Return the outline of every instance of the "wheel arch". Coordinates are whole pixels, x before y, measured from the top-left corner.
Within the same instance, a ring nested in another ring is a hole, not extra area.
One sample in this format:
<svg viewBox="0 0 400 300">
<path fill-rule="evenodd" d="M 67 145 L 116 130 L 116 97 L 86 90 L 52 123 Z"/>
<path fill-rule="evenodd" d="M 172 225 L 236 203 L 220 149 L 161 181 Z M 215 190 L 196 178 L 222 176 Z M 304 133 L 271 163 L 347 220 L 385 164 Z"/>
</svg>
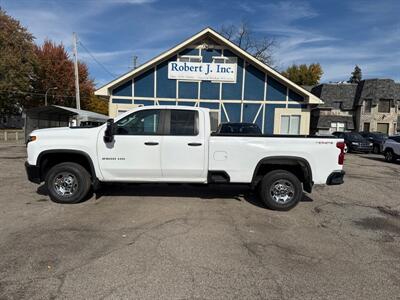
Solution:
<svg viewBox="0 0 400 300">
<path fill-rule="evenodd" d="M 252 180 L 251 184 L 252 188 L 256 187 L 264 175 L 271 171 L 279 169 L 283 169 L 291 172 L 295 174 L 303 184 L 304 191 L 311 192 L 312 190 L 313 182 L 312 171 L 311 167 L 308 161 L 302 157 L 290 156 L 273 156 L 263 158 L 258 162 L 254 171 Z"/>
<path fill-rule="evenodd" d="M 85 152 L 80 150 L 58 149 L 52 149 L 50 150 L 46 150 L 40 153 L 37 159 L 36 165 L 40 168 L 40 179 L 43 181 L 46 175 L 50 168 L 59 163 L 66 162 L 73 162 L 77 163 L 81 165 L 88 171 L 92 178 L 93 183 L 97 179 L 96 172 L 93 161 L 89 154 Z"/>
</svg>

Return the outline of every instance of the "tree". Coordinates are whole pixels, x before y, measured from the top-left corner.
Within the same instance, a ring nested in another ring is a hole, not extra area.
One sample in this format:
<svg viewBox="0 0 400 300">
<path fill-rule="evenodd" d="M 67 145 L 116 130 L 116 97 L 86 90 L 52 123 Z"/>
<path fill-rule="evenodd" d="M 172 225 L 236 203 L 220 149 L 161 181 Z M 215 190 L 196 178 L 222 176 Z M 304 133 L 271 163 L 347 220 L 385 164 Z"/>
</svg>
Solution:
<svg viewBox="0 0 400 300">
<path fill-rule="evenodd" d="M 33 37 L 18 21 L 7 15 L 5 11 L 0 8 L 0 112 L 9 114 L 20 113 L 23 106 L 30 100 L 30 96 L 33 91 L 31 83 L 35 76 L 34 70 L 36 63 L 36 57 L 34 51 Z"/>
<path fill-rule="evenodd" d="M 318 84 L 320 79 L 323 74 L 322 66 L 318 63 L 313 63 L 308 66 L 305 64 L 298 65 L 294 64 L 286 69 L 286 71 L 283 71 L 282 74 L 289 79 L 299 85 L 314 85 Z"/>
<path fill-rule="evenodd" d="M 92 111 L 106 115 L 108 115 L 108 101 L 104 99 L 98 97 L 93 94 L 88 98 L 90 99 L 85 100 L 82 105 L 82 108 L 86 110 Z"/>
<path fill-rule="evenodd" d="M 272 65 L 274 61 L 273 56 L 274 50 L 276 46 L 275 40 L 267 37 L 263 37 L 259 38 L 254 33 L 247 22 L 242 21 L 238 26 L 234 25 L 226 26 L 222 26 L 220 30 L 221 34 L 235 44 L 244 50 L 248 52 L 261 61 L 267 64 Z"/>
<path fill-rule="evenodd" d="M 35 99 L 36 101 L 31 103 L 31 106 L 44 105 L 44 95 L 48 89 L 56 87 L 58 88 L 49 91 L 48 104 L 54 104 L 73 107 L 76 106 L 75 92 L 74 69 L 73 61 L 69 56 L 62 44 L 58 45 L 47 39 L 42 46 L 35 46 L 35 52 L 37 57 L 38 63 L 36 70 L 37 78 L 34 83 L 35 90 L 41 95 Z M 89 101 L 95 89 L 93 80 L 89 78 L 88 66 L 84 63 L 80 62 L 78 64 L 79 82 L 81 105 L 83 107 L 85 101 Z"/>
<path fill-rule="evenodd" d="M 351 73 L 351 77 L 350 77 L 348 82 L 351 83 L 359 83 L 362 79 L 362 73 L 361 68 L 357 65 L 356 65 L 353 72 Z"/>
</svg>

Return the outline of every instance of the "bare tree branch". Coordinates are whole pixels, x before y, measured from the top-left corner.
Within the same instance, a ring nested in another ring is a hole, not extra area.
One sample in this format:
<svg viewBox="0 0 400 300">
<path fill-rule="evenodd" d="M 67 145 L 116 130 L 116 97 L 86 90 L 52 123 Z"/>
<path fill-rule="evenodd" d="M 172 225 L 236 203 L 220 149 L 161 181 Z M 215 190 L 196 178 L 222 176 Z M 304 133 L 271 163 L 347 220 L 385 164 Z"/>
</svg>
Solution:
<svg viewBox="0 0 400 300">
<path fill-rule="evenodd" d="M 249 24 L 243 20 L 238 26 L 233 25 L 225 26 L 221 27 L 220 32 L 222 35 L 237 45 L 244 50 L 248 52 L 264 63 L 271 65 L 274 63 L 274 52 L 277 45 L 273 38 L 263 37 L 261 38 L 257 37 L 251 29 Z"/>
</svg>

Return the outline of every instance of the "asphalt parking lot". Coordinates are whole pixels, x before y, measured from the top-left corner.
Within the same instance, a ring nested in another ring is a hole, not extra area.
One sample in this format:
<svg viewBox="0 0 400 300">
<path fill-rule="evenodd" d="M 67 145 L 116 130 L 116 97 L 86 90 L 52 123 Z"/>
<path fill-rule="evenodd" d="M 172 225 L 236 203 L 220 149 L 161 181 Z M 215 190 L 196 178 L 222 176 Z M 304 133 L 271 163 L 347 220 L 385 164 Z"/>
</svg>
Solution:
<svg viewBox="0 0 400 300">
<path fill-rule="evenodd" d="M 50 202 L 42 189 L 26 180 L 24 171 L 25 149 L 23 145 L 0 144 L 0 299 L 99 299 L 160 299 L 286 299 L 290 298 L 337 299 L 400 299 L 400 163 L 388 164 L 378 155 L 347 155 L 345 165 L 346 177 L 343 186 L 317 187 L 294 209 L 288 212 L 276 212 L 268 210 L 245 188 L 240 186 L 224 186 L 204 187 L 184 185 L 112 185 L 84 203 L 73 205 L 61 205 Z"/>
</svg>

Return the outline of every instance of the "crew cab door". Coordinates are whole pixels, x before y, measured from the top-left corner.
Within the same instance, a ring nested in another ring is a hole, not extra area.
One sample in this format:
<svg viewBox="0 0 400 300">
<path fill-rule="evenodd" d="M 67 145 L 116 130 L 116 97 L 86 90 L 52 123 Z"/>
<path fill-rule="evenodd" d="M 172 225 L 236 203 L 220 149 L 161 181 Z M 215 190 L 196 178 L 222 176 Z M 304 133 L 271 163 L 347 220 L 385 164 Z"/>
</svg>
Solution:
<svg viewBox="0 0 400 300">
<path fill-rule="evenodd" d="M 206 135 L 204 131 L 204 117 L 201 111 L 180 109 L 168 109 L 165 114 L 165 124 L 163 142 L 161 154 L 161 167 L 164 180 L 169 181 L 192 182 L 205 182 L 207 177 L 207 168 L 206 153 L 208 149 L 206 142 Z"/>
<path fill-rule="evenodd" d="M 132 113 L 117 121 L 116 122 L 117 130 L 112 143 L 104 143 L 102 134 L 99 135 L 98 142 L 98 156 L 100 169 L 105 181 L 156 181 L 162 179 L 161 169 L 162 117 L 162 110 L 158 109 L 143 109 Z"/>
</svg>

